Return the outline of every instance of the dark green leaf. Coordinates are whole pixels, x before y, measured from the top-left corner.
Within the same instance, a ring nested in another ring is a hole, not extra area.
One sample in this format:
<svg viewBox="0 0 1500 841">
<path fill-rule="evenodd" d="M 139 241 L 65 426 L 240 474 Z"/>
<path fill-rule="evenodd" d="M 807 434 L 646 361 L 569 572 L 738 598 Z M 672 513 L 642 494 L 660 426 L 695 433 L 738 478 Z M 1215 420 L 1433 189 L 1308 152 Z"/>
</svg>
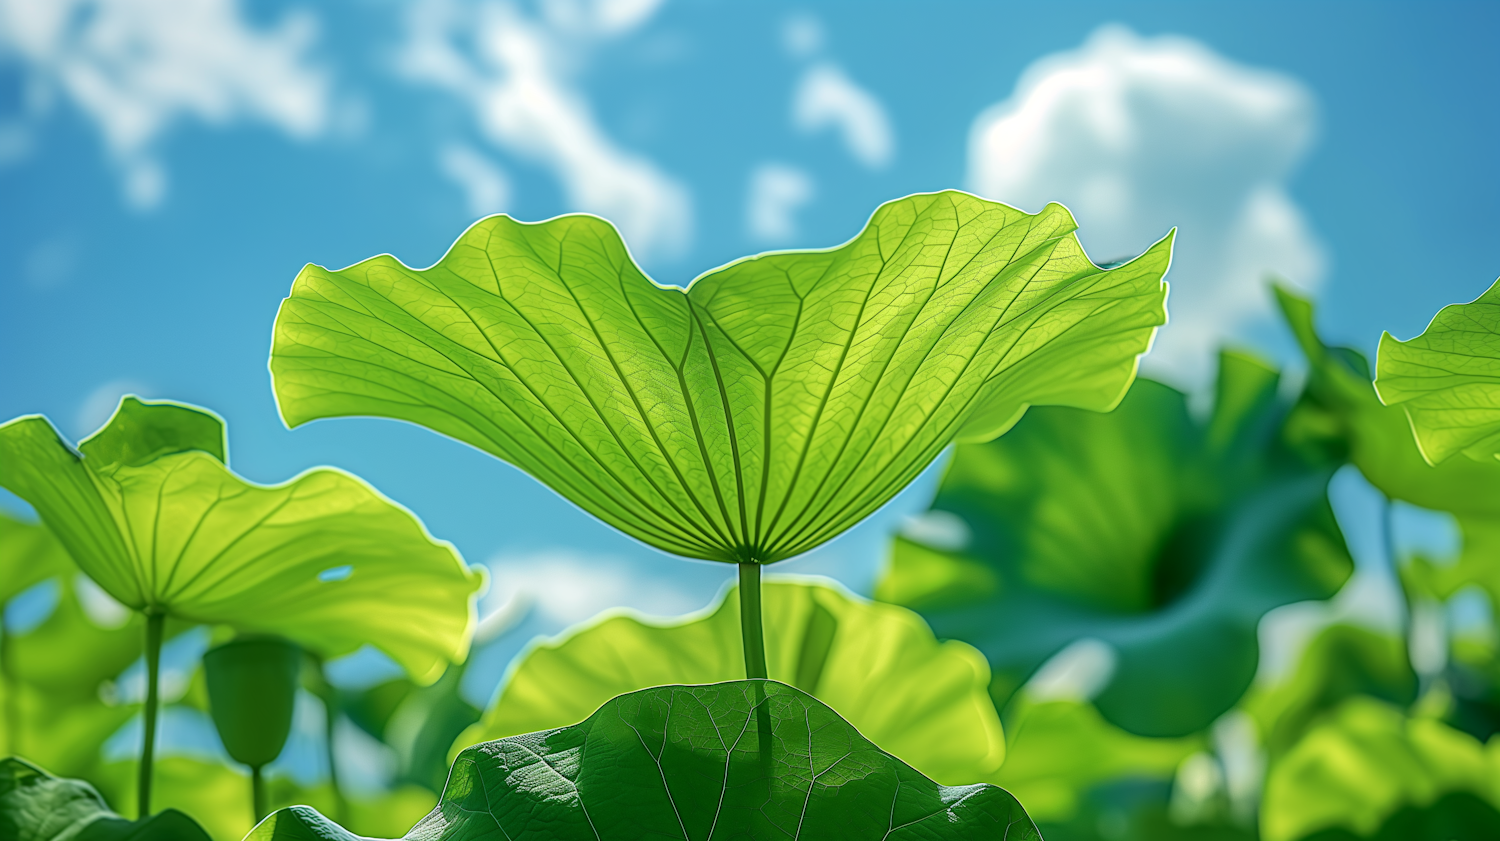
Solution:
<svg viewBox="0 0 1500 841">
<path fill-rule="evenodd" d="M 1204 727 L 1231 707 L 1249 686 L 1258 665 L 1257 625 L 1264 613 L 1282 604 L 1331 596 L 1351 574 L 1352 562 L 1325 495 L 1333 464 L 1306 461 L 1281 446 L 1279 434 L 1285 409 L 1277 399 L 1278 375 L 1263 364 L 1236 353 L 1222 356 L 1215 411 L 1206 424 L 1192 419 L 1184 395 L 1156 382 L 1139 380 L 1116 411 L 1104 415 L 1063 408 L 1034 409 L 1010 434 L 991 443 L 958 447 L 933 507 L 961 520 L 962 544 L 939 547 L 898 538 L 889 572 L 876 594 L 923 612 L 939 636 L 967 640 L 985 653 L 997 675 L 997 696 L 1002 700 L 1044 661 L 1074 641 L 1094 638 L 1110 645 L 1119 657 L 1111 677 L 1095 701 L 1107 719 L 1135 733 L 1156 736 L 1180 735 Z"/>
<path fill-rule="evenodd" d="M 612 699 L 580 725 L 481 744 L 460 753 L 438 807 L 405 837 L 427 841 L 461 841 L 498 837 L 514 841 L 732 837 L 872 841 L 967 839 L 1040 840 L 1020 805 L 1002 789 L 989 785 L 939 786 L 876 747 L 830 709 L 801 691 L 772 681 L 740 681 L 705 686 L 671 686 L 638 691 Z M 352 841 L 354 837 L 309 808 L 294 808 L 273 814 L 250 835 L 256 841 Z"/>
<path fill-rule="evenodd" d="M 1170 235 L 1134 261 L 1106 272 L 1090 263 L 1077 242 L 1074 219 L 1058 204 L 1033 215 L 954 191 L 907 197 L 881 206 L 860 235 L 837 249 L 763 254 L 708 272 L 684 290 L 657 286 L 634 264 L 613 226 L 593 216 L 568 216 L 530 225 L 499 215 L 475 223 L 430 270 L 414 270 L 386 255 L 337 271 L 307 266 L 277 317 L 271 365 L 279 407 L 289 425 L 338 416 L 382 416 L 419 423 L 513 463 L 595 516 L 638 539 L 674 554 L 711 560 L 771 562 L 801 554 L 846 530 L 888 501 L 954 440 L 986 440 L 1008 429 L 1029 405 L 1066 405 L 1106 411 L 1120 399 L 1165 312 L 1163 275 L 1169 263 Z"/>
<path fill-rule="evenodd" d="M 111 812 L 98 792 L 83 781 L 55 778 L 30 763 L 12 757 L 0 760 L 0 838 L 18 841 L 211 841 L 203 829 L 181 812 L 167 810 L 140 821 L 128 821 Z"/>
</svg>

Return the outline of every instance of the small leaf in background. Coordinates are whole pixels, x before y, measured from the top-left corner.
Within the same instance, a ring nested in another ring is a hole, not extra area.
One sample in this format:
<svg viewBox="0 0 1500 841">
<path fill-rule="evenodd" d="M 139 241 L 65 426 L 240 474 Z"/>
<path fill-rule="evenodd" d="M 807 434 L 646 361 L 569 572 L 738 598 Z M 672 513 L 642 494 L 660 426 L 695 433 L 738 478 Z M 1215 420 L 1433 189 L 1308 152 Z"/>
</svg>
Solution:
<svg viewBox="0 0 1500 841">
<path fill-rule="evenodd" d="M 1092 639 L 1106 644 L 1116 655 L 1094 703 L 1108 720 L 1138 735 L 1171 736 L 1197 732 L 1229 709 L 1251 684 L 1258 662 L 1257 626 L 1265 612 L 1283 604 L 1332 596 L 1354 567 L 1325 495 L 1335 462 L 1307 459 L 1285 447 L 1280 436 L 1286 409 L 1277 398 L 1278 374 L 1250 357 L 1227 352 L 1221 359 L 1214 414 L 1203 424 L 1192 419 L 1185 395 L 1159 383 L 1140 379 L 1113 413 L 1099 414 L 1064 408 L 1035 409 L 1003 439 L 958 447 L 932 508 L 946 525 L 941 536 L 921 528 L 896 540 L 891 565 L 876 594 L 922 612 L 939 636 L 967 640 L 985 654 L 996 674 L 994 693 L 1001 704 L 1044 662 L 1074 642 Z"/>
<path fill-rule="evenodd" d="M 1474 301 L 1442 308 L 1422 334 L 1403 343 L 1385 332 L 1379 343 L 1375 387 L 1383 403 L 1404 409 L 1423 454 L 1430 463 L 1438 464 L 1461 451 L 1476 460 L 1493 461 L 1500 455 L 1500 281 Z"/>
<path fill-rule="evenodd" d="M 199 825 L 180 811 L 167 810 L 140 821 L 127 821 L 111 811 L 97 792 L 84 781 L 55 778 L 35 765 L 13 758 L 0 759 L 0 838 L 22 841 L 209 841 L 209 837 Z"/>
<path fill-rule="evenodd" d="M 938 642 L 919 616 L 896 606 L 868 602 L 823 583 L 772 579 L 763 584 L 769 675 L 819 698 L 883 749 L 937 781 L 955 784 L 990 779 L 1004 756 L 1004 738 L 998 717 L 986 691 L 990 671 L 981 656 L 964 642 Z M 612 697 L 635 690 L 667 684 L 705 684 L 733 680 L 741 675 L 739 603 L 732 588 L 706 615 L 684 621 L 653 623 L 625 615 L 607 615 L 532 649 L 513 668 L 494 706 L 453 745 L 455 751 L 482 741 L 565 726 L 582 721 Z"/>
<path fill-rule="evenodd" d="M 440 804 L 405 837 L 427 841 L 465 841 L 495 836 L 497 828 L 509 841 L 657 837 L 708 838 L 719 832 L 740 837 L 868 841 L 991 839 L 1041 841 L 1033 825 L 1013 796 L 993 785 L 940 786 L 876 747 L 832 710 L 804 692 L 772 681 L 740 681 L 703 686 L 666 686 L 615 697 L 579 725 L 479 744 L 459 754 Z M 304 806 L 278 812 L 259 825 L 249 838 L 258 841 L 316 838 L 349 841 L 356 837 Z"/>
<path fill-rule="evenodd" d="M 45 526 L 37 523 L 27 523 L 0 510 L 0 612 L 6 603 L 30 588 L 50 578 L 71 572 L 75 567 L 66 551 Z"/>
<path fill-rule="evenodd" d="M 1500 804 L 1500 741 L 1486 745 L 1433 719 L 1406 717 L 1398 710 L 1373 699 L 1358 697 L 1349 700 L 1296 744 L 1269 773 L 1259 822 L 1264 841 L 1297 841 L 1322 831 L 1342 829 L 1358 838 L 1372 838 L 1406 806 L 1424 810 L 1444 795 L 1465 793 L 1488 805 L 1490 811 L 1449 838 L 1472 841 L 1494 838 L 1486 832 L 1500 824 L 1500 814 L 1494 811 Z M 1468 813 L 1474 803 L 1448 806 Z"/>
<path fill-rule="evenodd" d="M 1434 467 L 1425 461 L 1403 408 L 1383 405 L 1372 384 L 1367 360 L 1353 350 L 1325 346 L 1316 332 L 1312 303 L 1279 286 L 1276 297 L 1288 324 L 1309 362 L 1309 382 L 1287 422 L 1288 439 L 1308 450 L 1333 451 L 1352 462 L 1372 485 L 1386 495 L 1418 506 L 1491 521 L 1500 520 L 1500 461 L 1479 462 L 1469 459 L 1449 459 Z"/>
<path fill-rule="evenodd" d="M 390 417 L 424 425 L 516 465 L 590 513 L 643 542 L 677 555 L 719 561 L 768 563 L 805 553 L 854 525 L 894 497 L 953 440 L 984 440 L 1006 431 L 1029 405 L 1066 405 L 1106 411 L 1120 399 L 1164 314 L 1170 235 L 1133 261 L 1105 272 L 1090 262 L 1077 241 L 1073 217 L 1055 203 L 1034 216 L 959 192 L 914 195 L 881 206 L 858 237 L 835 249 L 771 253 L 738 261 L 699 277 L 687 291 L 655 285 L 635 264 L 613 226 L 593 216 L 567 216 L 532 225 L 499 215 L 477 222 L 433 268 L 416 271 L 385 255 L 334 272 L 311 264 L 303 270 L 277 316 L 271 366 L 278 404 L 288 425 L 344 415 Z"/>
<path fill-rule="evenodd" d="M 248 483 L 230 471 L 222 460 L 223 426 L 208 412 L 175 404 L 146 403 L 127 396 L 106 426 L 74 450 L 42 416 L 23 417 L 0 425 L 0 484 L 32 504 L 81 568 L 113 597 L 134 610 L 154 609 L 185 621 L 227 624 L 243 631 L 282 634 L 327 657 L 347 653 L 368 642 L 385 651 L 421 683 L 437 679 L 447 662 L 464 658 L 474 624 L 472 600 L 483 579 L 448 544 L 433 539 L 414 516 L 354 476 L 332 469 L 314 469 L 284 484 L 270 487 Z"/>
</svg>

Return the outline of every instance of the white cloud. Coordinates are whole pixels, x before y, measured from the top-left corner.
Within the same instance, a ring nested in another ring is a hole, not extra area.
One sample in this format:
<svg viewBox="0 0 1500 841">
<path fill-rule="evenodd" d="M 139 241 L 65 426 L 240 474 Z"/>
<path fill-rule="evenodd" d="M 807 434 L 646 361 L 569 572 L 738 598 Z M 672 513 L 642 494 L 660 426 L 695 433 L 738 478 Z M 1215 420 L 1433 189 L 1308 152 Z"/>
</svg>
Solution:
<svg viewBox="0 0 1500 841">
<path fill-rule="evenodd" d="M 511 195 L 510 182 L 504 171 L 483 154 L 465 144 L 450 144 L 442 149 L 439 155 L 439 167 L 465 194 L 469 214 L 476 218 L 502 211 L 509 204 Z"/>
<path fill-rule="evenodd" d="M 811 178 L 802 170 L 779 163 L 767 163 L 759 166 L 752 172 L 747 200 L 746 217 L 748 232 L 756 239 L 769 242 L 785 241 L 794 237 L 796 233 L 795 212 L 814 197 L 814 186 Z"/>
<path fill-rule="evenodd" d="M 587 99 L 573 81 L 579 69 L 571 65 L 595 43 L 626 34 L 646 21 L 658 4 L 644 0 L 617 0 L 610 2 L 545 4 L 540 18 L 531 18 L 510 5 L 495 3 L 464 9 L 447 2 L 413 5 L 400 68 L 409 78 L 439 87 L 461 98 L 474 111 L 481 134 L 498 148 L 553 170 L 573 208 L 606 216 L 619 227 L 634 252 L 643 256 L 680 254 L 691 236 L 691 204 L 687 190 L 647 159 L 620 148 L 597 122 Z"/>
<path fill-rule="evenodd" d="M 324 130 L 329 103 L 328 78 L 307 60 L 317 29 L 311 15 L 301 11 L 285 15 L 273 29 L 259 29 L 245 20 L 235 0 L 0 0 L 0 57 L 18 58 L 28 73 L 27 117 L 32 123 L 44 116 L 56 91 L 96 122 L 112 159 L 122 171 L 126 196 L 133 205 L 145 208 L 159 203 L 165 192 L 166 174 L 157 156 L 156 144 L 174 123 L 189 117 L 218 126 L 241 121 L 264 122 L 296 138 L 310 138 Z M 7 131 L 24 140 L 25 134 L 13 127 Z"/>
<path fill-rule="evenodd" d="M 798 83 L 793 100 L 793 122 L 798 129 L 809 134 L 831 129 L 839 134 L 850 154 L 861 163 L 870 168 L 880 168 L 889 164 L 894 157 L 895 135 L 889 118 L 883 106 L 875 96 L 854 82 L 835 64 L 823 62 L 808 69 Z"/>
<path fill-rule="evenodd" d="M 793 58 L 808 58 L 817 54 L 822 50 L 825 38 L 821 22 L 814 16 L 804 13 L 799 13 L 791 16 L 784 21 L 782 29 L 782 46 Z"/>
<path fill-rule="evenodd" d="M 589 554 L 566 548 L 557 548 L 522 554 L 502 554 L 488 561 L 493 586 L 484 599 L 486 611 L 518 601 L 528 601 L 549 627 L 561 628 L 589 618 L 610 607 L 629 607 L 651 615 L 666 616 L 680 615 L 702 607 L 705 601 L 700 593 L 676 587 L 663 577 L 644 574 L 640 564 L 621 557 Z"/>
<path fill-rule="evenodd" d="M 1264 283 L 1267 273 L 1279 273 L 1310 290 L 1323 279 L 1324 253 L 1298 206 L 1286 191 L 1286 182 L 1312 141 L 1316 114 L 1312 94 L 1292 77 L 1235 64 L 1195 41 L 1173 36 L 1144 39 L 1119 26 L 1099 29 L 1080 49 L 1043 58 L 1025 71 L 1012 97 L 980 114 L 971 133 L 969 184 L 977 193 L 1033 211 L 1053 200 L 1067 205 L 1079 220 L 1081 241 L 1098 261 L 1137 254 L 1174 225 L 1180 228 L 1171 272 L 1170 323 L 1143 364 L 1147 371 L 1187 386 L 1203 385 L 1213 373 L 1215 349 L 1228 337 L 1240 337 L 1274 312 Z"/>
</svg>

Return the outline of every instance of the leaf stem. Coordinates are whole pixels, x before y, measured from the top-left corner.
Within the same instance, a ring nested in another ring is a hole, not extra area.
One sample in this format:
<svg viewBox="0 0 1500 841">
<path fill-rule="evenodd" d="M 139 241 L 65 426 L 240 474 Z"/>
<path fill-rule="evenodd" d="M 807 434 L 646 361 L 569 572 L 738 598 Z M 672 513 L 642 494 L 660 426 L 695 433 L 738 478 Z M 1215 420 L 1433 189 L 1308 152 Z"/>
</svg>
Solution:
<svg viewBox="0 0 1500 841">
<path fill-rule="evenodd" d="M 21 712 L 17 695 L 19 687 L 14 674 L 11 640 L 5 626 L 5 605 L 0 605 L 0 692 L 4 697 L 5 744 L 0 756 L 20 755 L 21 727 Z"/>
<path fill-rule="evenodd" d="M 146 612 L 146 629 L 145 652 L 147 672 L 147 691 L 144 710 L 144 737 L 139 767 L 138 790 L 138 818 L 148 817 L 151 813 L 151 790 L 159 699 L 159 669 L 165 614 L 149 607 Z"/>
<path fill-rule="evenodd" d="M 741 627 L 747 679 L 768 679 L 764 641 L 761 604 L 761 580 L 760 563 L 739 563 L 739 592 Z"/>
<path fill-rule="evenodd" d="M 251 766 L 252 805 L 254 816 L 254 821 L 257 825 L 267 814 L 267 795 L 261 766 Z"/>
</svg>

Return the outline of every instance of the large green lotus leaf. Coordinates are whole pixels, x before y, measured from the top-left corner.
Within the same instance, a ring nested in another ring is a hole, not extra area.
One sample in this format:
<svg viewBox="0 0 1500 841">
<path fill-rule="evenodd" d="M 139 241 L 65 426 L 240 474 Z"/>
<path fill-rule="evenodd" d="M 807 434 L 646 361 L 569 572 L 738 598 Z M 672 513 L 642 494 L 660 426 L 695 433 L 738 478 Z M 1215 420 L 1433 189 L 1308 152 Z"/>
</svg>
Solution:
<svg viewBox="0 0 1500 841">
<path fill-rule="evenodd" d="M 498 837 L 515 841 L 725 837 L 833 841 L 925 839 L 1040 839 L 1034 826 L 1014 798 L 995 785 L 940 786 L 874 745 L 828 707 L 802 691 L 773 681 L 753 680 L 698 686 L 664 686 L 618 696 L 577 725 L 484 743 L 464 750 L 457 758 L 437 808 L 405 836 L 413 841 L 454 841 Z M 292 840 L 354 841 L 355 837 L 307 807 L 273 813 L 248 838 L 258 841 Z"/>
<path fill-rule="evenodd" d="M 1355 696 L 1309 733 L 1270 770 L 1262 803 L 1260 825 L 1264 841 L 1294 841 L 1318 831 L 1343 827 L 1359 837 L 1370 837 L 1403 806 L 1426 806 L 1445 793 L 1468 792 L 1494 805 L 1500 805 L 1500 740 L 1492 740 L 1488 746 L 1433 719 L 1405 717 L 1400 711 L 1374 699 Z"/>
<path fill-rule="evenodd" d="M 888 752 L 937 781 L 953 784 L 989 779 L 1004 757 L 1004 731 L 986 690 L 990 672 L 982 656 L 966 643 L 938 641 L 918 615 L 897 606 L 862 601 L 828 585 L 809 581 L 773 580 L 762 585 L 769 676 L 817 697 Z M 704 684 L 733 680 L 743 674 L 738 599 L 733 588 L 708 613 L 685 621 L 652 623 L 626 615 L 606 615 L 559 638 L 536 646 L 514 666 L 498 699 L 454 745 L 455 751 L 477 742 L 560 727 L 583 720 L 612 697 L 631 691 L 666 684 Z"/>
<path fill-rule="evenodd" d="M 1309 379 L 1305 390 L 1288 423 L 1289 433 L 1308 447 L 1336 451 L 1354 464 L 1371 484 L 1388 496 L 1422 507 L 1492 520 L 1500 518 L 1500 462 L 1453 458 L 1435 466 L 1428 464 L 1418 446 L 1405 411 L 1399 406 L 1383 406 L 1372 384 L 1367 361 L 1354 350 L 1327 347 L 1316 333 L 1312 303 L 1279 286 L 1276 294 L 1287 321 L 1309 362 Z"/>
<path fill-rule="evenodd" d="M 958 448 L 932 507 L 959 526 L 943 547 L 900 537 L 877 595 L 921 611 L 939 636 L 967 640 L 985 653 L 997 675 L 994 691 L 1000 703 L 1047 659 L 1076 640 L 1093 639 L 1107 643 L 1118 655 L 1111 677 L 1095 701 L 1108 720 L 1142 736 L 1175 736 L 1203 728 L 1232 706 L 1250 685 L 1258 662 L 1257 626 L 1263 614 L 1280 604 L 1332 596 L 1352 572 L 1352 562 L 1325 495 L 1333 465 L 1305 460 L 1281 446 L 1277 373 L 1247 356 L 1223 354 L 1214 413 L 1205 424 L 1193 420 L 1183 394 L 1153 381 L 1139 380 L 1114 413 L 1098 414 L 1063 408 L 1036 409 L 1001 440 Z"/>
<path fill-rule="evenodd" d="M 1410 664 L 1404 638 L 1343 624 L 1327 628 L 1309 643 L 1292 675 L 1272 684 L 1257 684 L 1240 705 L 1256 722 L 1268 757 L 1274 762 L 1294 746 L 1325 715 L 1353 696 L 1365 696 L 1404 706 L 1416 701 L 1418 680 Z"/>
<path fill-rule="evenodd" d="M 0 426 L 0 484 L 32 504 L 81 568 L 114 598 L 136 611 L 156 610 L 189 622 L 230 625 L 243 631 L 281 634 L 326 657 L 350 652 L 367 642 L 381 648 L 420 682 L 435 681 L 448 661 L 464 658 L 474 623 L 473 599 L 483 577 L 466 566 L 449 544 L 433 539 L 412 514 L 352 475 L 331 469 L 316 469 L 278 486 L 247 483 L 228 469 L 219 452 L 163 446 L 182 427 L 202 438 L 202 426 L 180 423 L 187 407 L 160 408 L 127 397 L 109 425 L 75 451 L 42 416 L 22 417 Z M 114 428 L 122 423 L 148 443 L 134 450 L 119 441 Z M 144 435 L 159 418 L 169 423 L 158 435 Z"/>
<path fill-rule="evenodd" d="M 66 551 L 51 533 L 41 524 L 24 522 L 0 510 L 0 609 L 14 597 L 45 580 L 71 570 L 73 565 Z"/>
<path fill-rule="evenodd" d="M 1035 700 L 1022 691 L 1007 711 L 1008 748 L 1005 762 L 991 780 L 1015 794 L 1035 821 L 1045 823 L 1073 820 L 1091 790 L 1101 784 L 1121 779 L 1170 782 L 1182 760 L 1207 746 L 1202 735 L 1177 738 L 1146 738 L 1129 733 L 1107 722 L 1091 704 L 1072 700 Z"/>
<path fill-rule="evenodd" d="M 858 237 L 834 249 L 764 254 L 735 262 L 697 278 L 687 290 L 656 285 L 635 265 L 614 227 L 593 216 L 567 216 L 532 225 L 497 215 L 477 223 L 430 269 L 416 270 L 384 255 L 335 272 L 311 264 L 302 271 L 277 317 L 270 365 L 281 415 L 289 425 L 338 416 L 381 416 L 419 423 L 508 461 L 624 533 L 674 554 L 719 561 L 768 563 L 798 555 L 832 538 L 880 507 L 921 472 L 952 440 L 986 440 L 1006 430 L 1029 405 L 1059 404 L 1107 411 L 1126 390 L 1157 326 L 1163 323 L 1170 235 L 1134 261 L 1105 272 L 1089 261 L 1073 233 L 1077 224 L 1063 207 L 1051 204 L 1036 216 L 955 191 L 911 196 L 881 206 Z"/>
<path fill-rule="evenodd" d="M 1383 403 L 1404 409 L 1424 456 L 1432 463 L 1439 463 L 1461 451 L 1476 459 L 1492 461 L 1500 454 L 1500 280 L 1474 301 L 1442 308 L 1422 334 L 1403 343 L 1385 332 L 1379 343 L 1375 387 Z"/>
<path fill-rule="evenodd" d="M 12 757 L 0 760 L 0 838 L 22 841 L 209 841 L 209 837 L 201 827 L 181 812 L 167 810 L 140 821 L 127 821 L 111 811 L 97 791 L 83 781 L 57 778 L 29 763 Z"/>
</svg>

